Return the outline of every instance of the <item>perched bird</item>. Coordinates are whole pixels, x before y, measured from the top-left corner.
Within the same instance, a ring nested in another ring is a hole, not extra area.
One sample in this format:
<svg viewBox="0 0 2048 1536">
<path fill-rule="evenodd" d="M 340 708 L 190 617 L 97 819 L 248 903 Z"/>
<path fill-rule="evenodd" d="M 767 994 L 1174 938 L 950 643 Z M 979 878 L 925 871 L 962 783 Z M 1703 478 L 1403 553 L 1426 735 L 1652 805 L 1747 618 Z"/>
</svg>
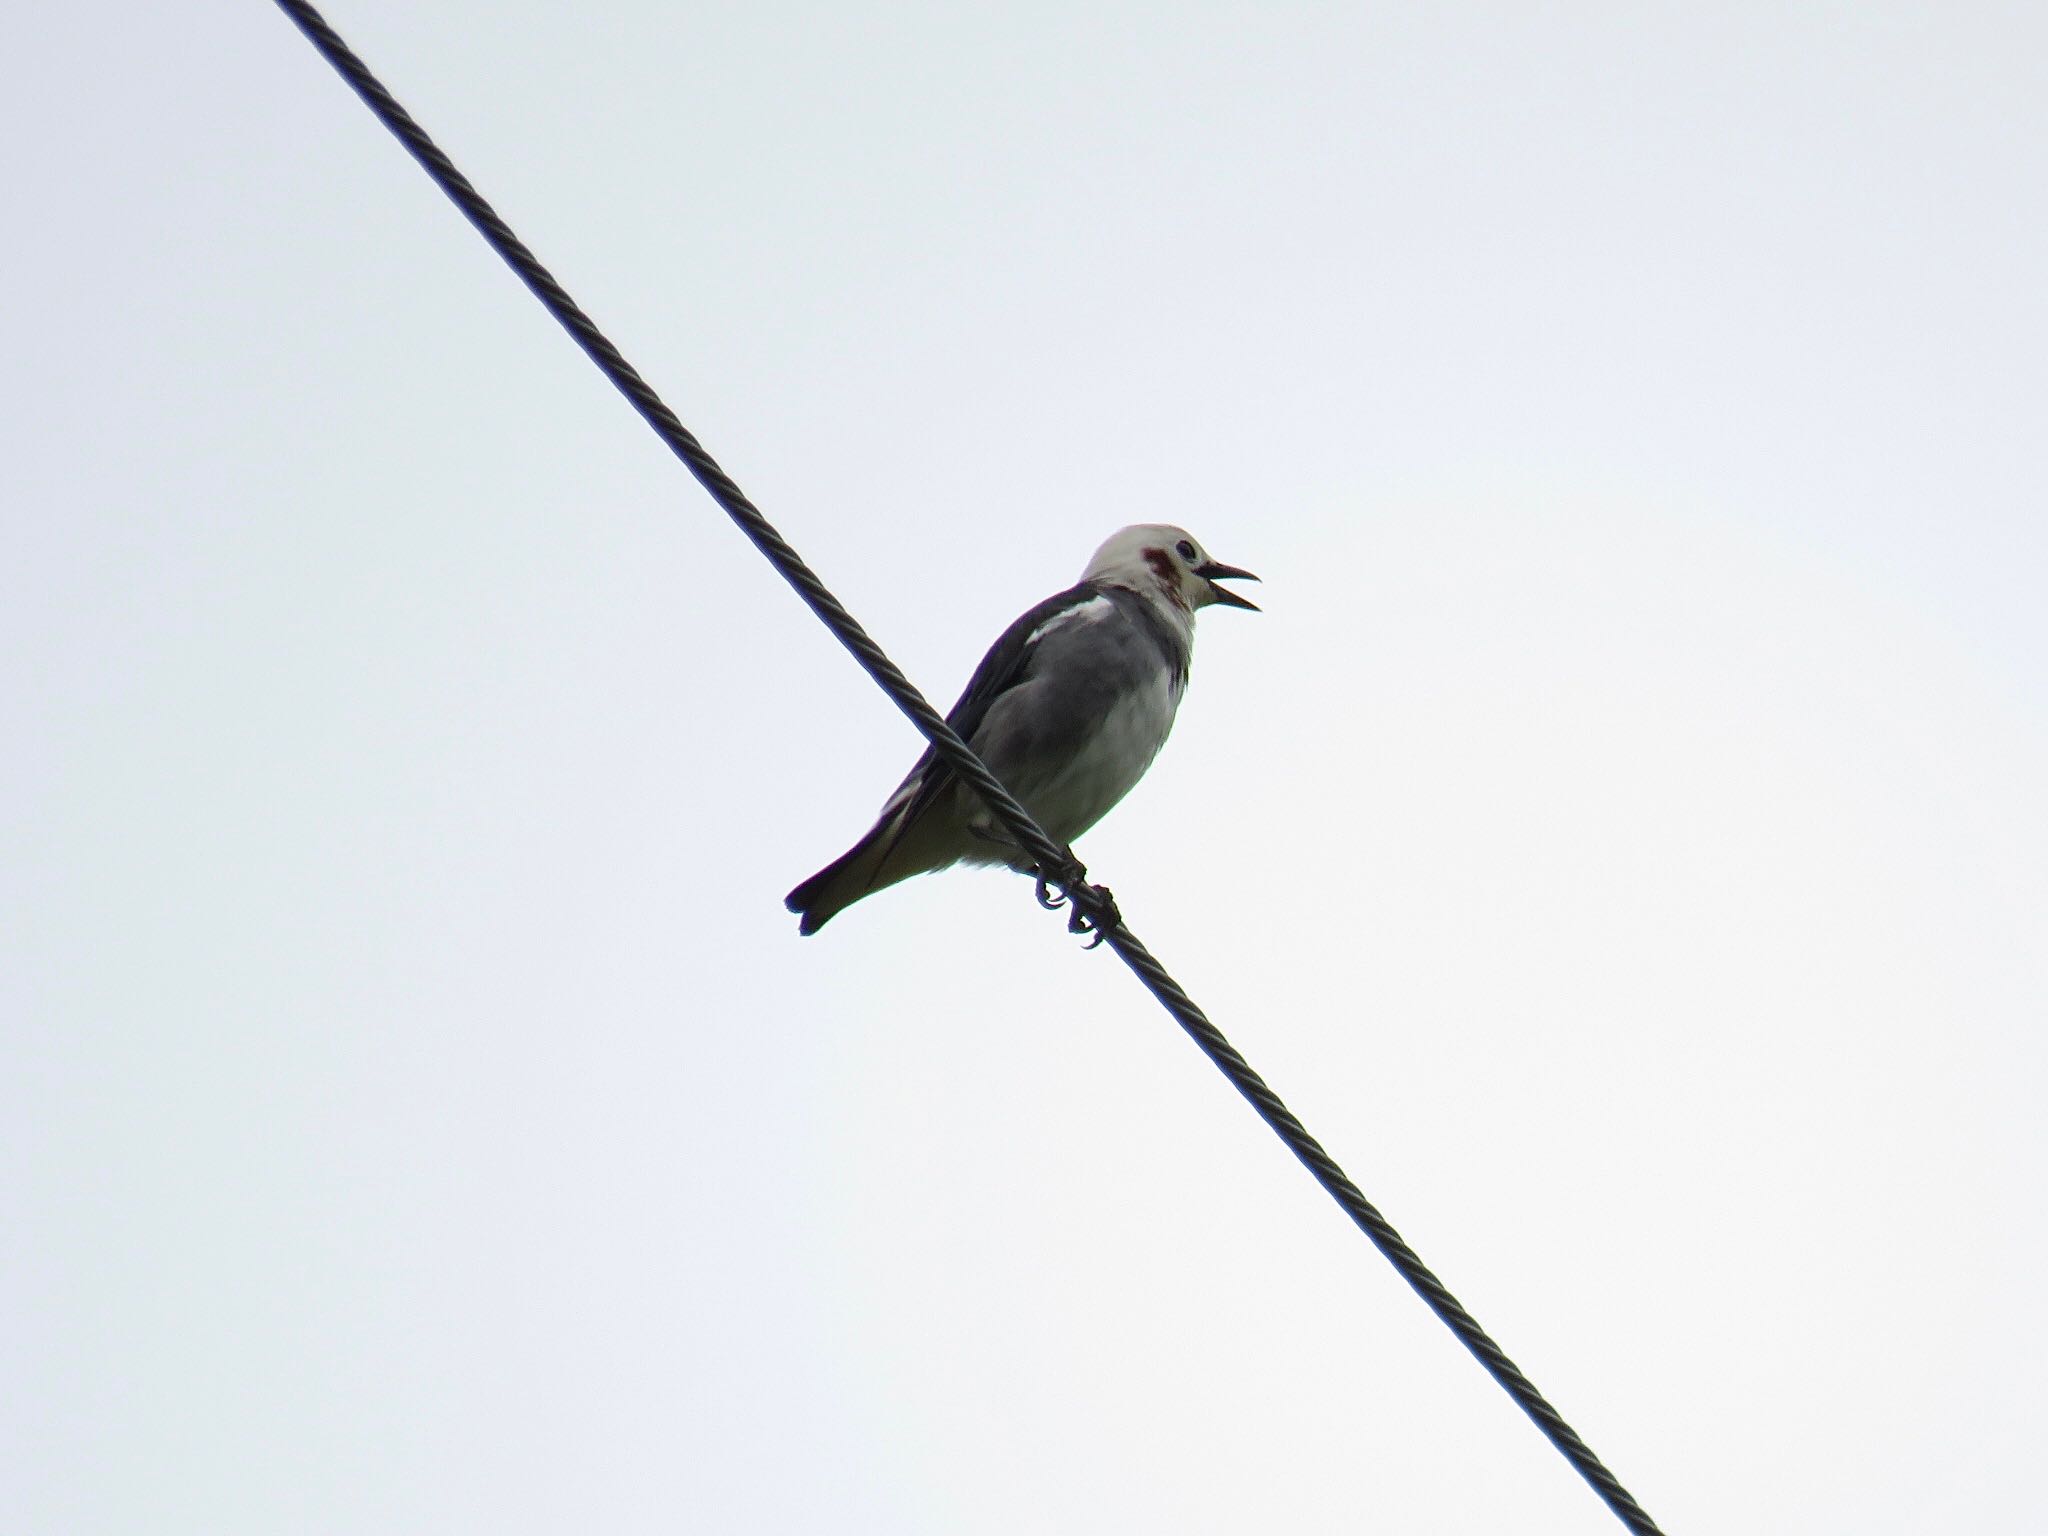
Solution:
<svg viewBox="0 0 2048 1536">
<path fill-rule="evenodd" d="M 1211 559 L 1188 533 L 1171 525 L 1147 524 L 1123 528 L 1097 550 L 1078 584 L 1040 603 L 1011 624 L 984 658 L 946 719 L 1056 842 L 1069 843 L 1095 824 L 1138 782 L 1168 737 L 1189 674 L 1196 609 L 1218 603 L 1256 611 L 1256 605 L 1217 584 L 1220 579 L 1257 577 Z M 860 898 L 910 877 L 960 863 L 1003 864 L 1030 873 L 1033 863 L 976 795 L 929 748 L 886 802 L 874 827 L 844 855 L 795 888 L 785 900 L 807 936 Z"/>
</svg>

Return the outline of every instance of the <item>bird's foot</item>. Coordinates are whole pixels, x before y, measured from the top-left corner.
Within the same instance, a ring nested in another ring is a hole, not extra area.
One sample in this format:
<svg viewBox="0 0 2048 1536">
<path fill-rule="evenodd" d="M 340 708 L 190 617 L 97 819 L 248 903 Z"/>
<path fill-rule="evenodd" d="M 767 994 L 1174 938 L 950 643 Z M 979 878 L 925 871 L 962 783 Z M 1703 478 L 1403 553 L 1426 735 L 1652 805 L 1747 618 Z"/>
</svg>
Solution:
<svg viewBox="0 0 2048 1536">
<path fill-rule="evenodd" d="M 1078 899 L 1069 917 L 1068 928 L 1071 933 L 1093 935 L 1083 948 L 1092 949 L 1103 943 L 1109 930 L 1122 925 L 1120 912 L 1109 888 L 1099 885 L 1085 885 L 1093 910 L 1084 910 Z"/>
<path fill-rule="evenodd" d="M 1055 886 L 1055 877 L 1040 871 L 1035 876 L 1036 896 L 1041 906 L 1048 910 L 1056 910 L 1068 904 L 1068 898 L 1064 889 L 1066 882 L 1061 877 L 1059 888 Z"/>
<path fill-rule="evenodd" d="M 1030 871 L 1035 877 L 1037 899 L 1046 910 L 1056 910 L 1067 904 L 1069 893 L 1085 884 L 1086 868 L 1074 854 L 1070 846 L 1060 845 L 1064 861 L 1057 865 L 1040 865 Z"/>
<path fill-rule="evenodd" d="M 1067 927 L 1071 933 L 1092 935 L 1090 943 L 1084 947 L 1092 949 L 1103 941 L 1109 928 L 1119 926 L 1122 920 L 1112 894 L 1107 887 L 1087 883 L 1085 866 L 1067 849 L 1067 867 L 1051 874 L 1042 869 L 1036 872 L 1036 895 L 1041 905 L 1050 911 L 1071 905 Z"/>
</svg>

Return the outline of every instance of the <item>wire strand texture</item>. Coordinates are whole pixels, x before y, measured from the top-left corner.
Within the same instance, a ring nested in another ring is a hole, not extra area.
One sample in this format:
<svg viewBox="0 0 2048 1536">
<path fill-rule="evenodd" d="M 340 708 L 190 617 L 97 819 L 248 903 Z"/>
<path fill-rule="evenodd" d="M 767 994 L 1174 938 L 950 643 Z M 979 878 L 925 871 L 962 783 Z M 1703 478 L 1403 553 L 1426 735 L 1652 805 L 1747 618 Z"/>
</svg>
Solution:
<svg viewBox="0 0 2048 1536">
<path fill-rule="evenodd" d="M 1657 1526 L 1613 1474 L 1418 1256 L 1123 921 L 1107 892 L 1089 884 L 1068 850 L 1052 840 L 930 704 L 437 145 L 312 5 L 295 0 L 276 2 L 699 481 L 706 491 L 961 778 L 974 788 L 1038 865 L 1043 885 L 1059 893 L 1047 905 L 1071 901 L 1085 928 L 1109 945 L 1401 1275 L 1629 1529 L 1645 1536 L 1662 1536 Z"/>
</svg>

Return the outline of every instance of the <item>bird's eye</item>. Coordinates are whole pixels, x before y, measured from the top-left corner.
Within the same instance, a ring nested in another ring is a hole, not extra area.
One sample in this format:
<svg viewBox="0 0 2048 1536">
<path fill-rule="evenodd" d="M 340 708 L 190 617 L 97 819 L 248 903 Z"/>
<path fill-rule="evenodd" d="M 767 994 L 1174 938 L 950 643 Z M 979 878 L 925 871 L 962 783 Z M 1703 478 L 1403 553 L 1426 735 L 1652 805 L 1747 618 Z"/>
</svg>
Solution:
<svg viewBox="0 0 2048 1536">
<path fill-rule="evenodd" d="M 1177 544 L 1176 551 L 1183 560 L 1192 566 L 1198 560 L 1198 552 L 1192 542 L 1184 539 Z"/>
</svg>

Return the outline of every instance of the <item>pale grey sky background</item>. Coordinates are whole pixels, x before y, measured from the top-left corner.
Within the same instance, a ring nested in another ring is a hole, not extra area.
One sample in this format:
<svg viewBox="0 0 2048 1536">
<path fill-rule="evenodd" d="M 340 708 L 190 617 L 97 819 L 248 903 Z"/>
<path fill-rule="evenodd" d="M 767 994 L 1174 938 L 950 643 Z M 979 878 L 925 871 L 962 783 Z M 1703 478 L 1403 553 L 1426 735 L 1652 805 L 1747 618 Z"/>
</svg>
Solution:
<svg viewBox="0 0 2048 1536">
<path fill-rule="evenodd" d="M 2038 6 L 706 6 L 337 0 L 329 14 L 897 657 L 943 705 L 998 630 L 1129 520 L 1173 519 L 1265 578 L 1265 615 L 1209 614 L 1181 726 L 1151 778 L 1082 848 L 1145 938 L 1673 1535 L 2040 1529 L 2048 893 L 2048 24 Z M 1611 1518 L 1109 955 L 1082 953 L 1014 878 L 959 874 L 888 892 L 800 942 L 780 895 L 861 831 L 919 743 L 288 24 L 259 3 L 9 10 L 0 124 L 10 198 L 0 734 L 0 1526 L 11 1532 L 1604 1532 Z"/>
</svg>

